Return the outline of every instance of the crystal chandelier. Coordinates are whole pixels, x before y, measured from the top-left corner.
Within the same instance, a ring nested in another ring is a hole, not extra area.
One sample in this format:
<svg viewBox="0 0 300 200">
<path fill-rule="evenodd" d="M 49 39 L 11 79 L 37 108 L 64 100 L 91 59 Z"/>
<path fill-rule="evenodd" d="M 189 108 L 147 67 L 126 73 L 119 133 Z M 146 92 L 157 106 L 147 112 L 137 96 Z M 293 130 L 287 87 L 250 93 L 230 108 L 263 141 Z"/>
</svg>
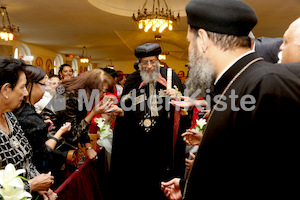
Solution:
<svg viewBox="0 0 300 200">
<path fill-rule="evenodd" d="M 145 33 L 146 32 L 151 28 L 153 32 L 154 31 L 158 30 L 161 34 L 164 29 L 168 27 L 169 31 L 173 29 L 173 25 L 174 23 L 178 23 L 180 18 L 179 13 L 178 13 L 177 17 L 174 17 L 174 15 L 168 7 L 168 6 L 165 0 L 163 0 L 164 5 L 161 6 L 160 1 L 161 0 L 153 0 L 153 4 L 152 11 L 148 12 L 146 7 L 147 1 L 148 0 L 146 0 L 143 6 L 142 11 L 138 10 L 137 15 L 138 16 L 135 16 L 134 12 L 132 17 L 134 22 L 138 24 L 139 29 L 144 29 Z"/>
<path fill-rule="evenodd" d="M 2 26 L 0 28 L 0 38 L 6 41 L 9 41 L 14 40 L 16 35 L 19 35 L 19 27 L 14 25 L 11 25 L 9 17 L 5 6 L 1 6 L 2 24 Z M 6 20 L 8 24 L 6 27 Z"/>
<path fill-rule="evenodd" d="M 83 63 L 89 63 L 90 59 L 87 55 L 86 48 L 84 45 L 82 55 L 78 56 L 80 57 L 80 62 Z"/>
</svg>

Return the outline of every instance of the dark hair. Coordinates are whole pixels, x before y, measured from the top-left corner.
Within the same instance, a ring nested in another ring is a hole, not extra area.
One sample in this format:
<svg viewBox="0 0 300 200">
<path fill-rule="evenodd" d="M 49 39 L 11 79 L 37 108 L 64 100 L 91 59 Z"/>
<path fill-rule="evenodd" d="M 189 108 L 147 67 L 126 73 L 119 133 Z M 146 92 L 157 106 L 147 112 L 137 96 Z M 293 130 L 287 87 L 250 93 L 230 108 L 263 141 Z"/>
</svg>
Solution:
<svg viewBox="0 0 300 200">
<path fill-rule="evenodd" d="M 20 60 L 9 57 L 0 57 L 0 87 L 2 87 L 5 83 L 9 83 L 10 84 L 12 89 L 15 87 L 19 79 L 21 72 L 24 72 L 24 66 L 28 65 L 27 64 Z"/>
<path fill-rule="evenodd" d="M 30 104 L 31 102 L 31 96 L 33 85 L 33 84 L 38 82 L 43 79 L 46 75 L 46 74 L 45 70 L 40 67 L 32 65 L 26 65 L 24 68 L 25 73 L 27 80 L 27 89 L 29 94 L 28 96 Z M 18 116 L 23 110 L 25 106 L 25 99 L 24 99 L 20 107 L 13 111 L 16 116 Z"/>
<path fill-rule="evenodd" d="M 59 74 L 58 72 L 59 76 L 59 79 L 63 79 L 62 78 L 60 74 L 63 70 L 64 67 L 70 67 L 72 69 L 72 73 L 73 71 L 72 67 L 68 64 L 62 64 L 59 69 Z"/>
<path fill-rule="evenodd" d="M 116 71 L 118 76 L 117 80 L 117 84 L 118 83 L 122 80 L 125 75 L 123 72 L 124 71 L 119 70 L 117 71 Z"/>
<path fill-rule="evenodd" d="M 60 79 L 59 75 L 52 74 L 47 77 L 50 79 L 54 77 L 58 78 L 59 79 Z"/>
<path fill-rule="evenodd" d="M 178 75 L 181 71 L 183 74 L 184 76 L 185 74 L 185 72 L 181 70 L 180 72 L 179 70 Z"/>
<path fill-rule="evenodd" d="M 113 69 L 109 68 L 103 68 L 102 70 L 106 72 L 108 74 L 113 78 L 118 77 L 118 76 L 117 72 Z"/>
<path fill-rule="evenodd" d="M 25 72 L 27 80 L 27 84 L 31 83 L 38 82 L 43 79 L 46 75 L 46 74 L 45 70 L 40 67 L 32 65 L 29 65 L 25 67 Z"/>
<path fill-rule="evenodd" d="M 78 95 L 78 90 L 81 89 L 85 89 L 87 95 L 89 99 L 90 97 L 93 89 L 102 89 L 103 87 L 103 83 L 107 83 L 108 87 L 107 91 L 109 92 L 113 92 L 115 84 L 115 82 L 112 77 L 105 72 L 101 69 L 93 69 L 93 70 L 85 72 L 85 73 L 81 75 L 67 80 L 63 80 L 61 84 L 65 89 L 65 90 L 69 92 L 73 92 L 76 95 Z"/>
<path fill-rule="evenodd" d="M 209 31 L 206 31 L 208 35 L 208 36 L 213 43 L 221 49 L 225 51 L 239 47 L 244 48 L 251 48 L 251 40 L 249 36 L 238 36 L 225 34 L 217 33 Z M 196 39 L 198 35 L 198 30 L 200 29 L 192 26 L 190 26 L 190 30 L 194 35 L 194 39 Z"/>
<path fill-rule="evenodd" d="M 27 80 L 27 90 L 29 87 L 29 89 L 28 93 L 29 103 L 31 99 L 31 95 L 33 83 L 37 83 L 45 78 L 46 74 L 45 70 L 40 67 L 32 65 L 29 65 L 25 67 L 25 72 Z"/>
<path fill-rule="evenodd" d="M 54 74 L 54 69 L 51 69 L 49 72 L 49 76 Z"/>
<path fill-rule="evenodd" d="M 29 87 L 29 92 L 28 90 L 29 96 L 29 103 L 31 99 L 31 94 L 33 86 L 34 83 L 38 83 L 41 80 L 45 78 L 46 74 L 45 70 L 40 67 L 32 65 L 29 65 L 25 67 L 25 72 L 27 80 L 27 90 Z"/>
</svg>

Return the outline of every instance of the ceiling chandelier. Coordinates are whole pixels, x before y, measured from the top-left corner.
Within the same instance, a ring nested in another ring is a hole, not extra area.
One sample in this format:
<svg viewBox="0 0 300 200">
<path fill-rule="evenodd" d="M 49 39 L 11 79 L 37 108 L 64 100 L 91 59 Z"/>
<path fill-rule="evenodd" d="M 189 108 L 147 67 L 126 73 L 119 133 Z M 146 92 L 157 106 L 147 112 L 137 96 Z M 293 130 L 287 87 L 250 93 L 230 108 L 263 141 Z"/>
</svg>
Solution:
<svg viewBox="0 0 300 200">
<path fill-rule="evenodd" d="M 168 6 L 165 0 L 163 0 L 164 5 L 160 5 L 160 0 L 153 0 L 153 4 L 152 11 L 148 12 L 146 7 L 147 1 L 148 0 L 146 0 L 143 6 L 142 11 L 139 9 L 136 17 L 134 12 L 132 17 L 134 22 L 138 24 L 139 29 L 144 29 L 145 33 L 146 32 L 151 28 L 153 32 L 154 31 L 158 30 L 161 34 L 164 29 L 168 27 L 169 31 L 173 29 L 173 25 L 174 23 L 178 23 L 180 18 L 179 13 L 178 13 L 177 17 L 174 17 L 174 15 L 168 7 Z"/>
<path fill-rule="evenodd" d="M 79 56 L 81 64 L 82 63 L 89 63 L 90 59 L 91 58 L 87 56 L 87 53 L 86 48 L 84 45 L 82 55 Z"/>
<path fill-rule="evenodd" d="M 0 38 L 6 41 L 9 41 L 14 40 L 16 35 L 19 35 L 19 27 L 14 25 L 11 25 L 10 20 L 8 15 L 7 10 L 5 6 L 1 6 L 2 24 L 2 26 L 0 28 Z M 6 20 L 8 24 L 6 27 Z"/>
</svg>

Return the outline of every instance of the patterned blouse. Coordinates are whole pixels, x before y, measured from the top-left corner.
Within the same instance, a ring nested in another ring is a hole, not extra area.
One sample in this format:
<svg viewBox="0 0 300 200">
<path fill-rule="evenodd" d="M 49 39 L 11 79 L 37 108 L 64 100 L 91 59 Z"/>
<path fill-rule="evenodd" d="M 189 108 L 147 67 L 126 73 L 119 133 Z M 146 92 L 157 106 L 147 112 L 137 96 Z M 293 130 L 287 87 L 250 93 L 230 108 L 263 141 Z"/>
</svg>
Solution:
<svg viewBox="0 0 300 200">
<path fill-rule="evenodd" d="M 36 168 L 32 162 L 32 149 L 27 139 L 24 134 L 24 133 L 15 116 L 10 112 L 6 112 L 8 113 L 4 113 L 9 127 L 10 135 L 6 134 L 0 127 L 0 169 L 4 168 L 8 163 L 13 164 L 16 169 L 25 169 L 26 171 L 22 176 L 28 179 L 31 179 L 39 174 Z"/>
<path fill-rule="evenodd" d="M 78 141 L 82 145 L 90 142 L 90 137 L 89 139 L 88 133 L 89 123 L 84 120 L 87 114 L 84 104 L 82 109 L 78 108 L 80 103 L 77 96 L 70 92 L 66 92 L 62 94 L 55 94 L 51 100 L 41 113 L 41 115 L 45 120 L 50 119 L 54 124 L 49 131 L 49 135 L 53 136 L 65 122 L 71 122 L 71 130 L 67 133 L 62 136 L 56 148 L 58 150 L 63 143 L 68 145 L 71 149 L 75 149 L 72 147 L 78 147 Z"/>
</svg>

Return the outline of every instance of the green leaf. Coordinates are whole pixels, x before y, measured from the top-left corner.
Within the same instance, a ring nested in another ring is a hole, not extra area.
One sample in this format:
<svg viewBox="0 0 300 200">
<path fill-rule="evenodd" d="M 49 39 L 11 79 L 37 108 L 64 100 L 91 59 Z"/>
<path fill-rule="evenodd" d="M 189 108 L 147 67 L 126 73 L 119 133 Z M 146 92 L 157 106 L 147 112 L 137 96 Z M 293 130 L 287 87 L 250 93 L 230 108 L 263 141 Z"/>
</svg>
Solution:
<svg viewBox="0 0 300 200">
<path fill-rule="evenodd" d="M 22 180 L 29 181 L 29 180 L 21 176 L 17 176 L 17 178 L 21 178 Z"/>
</svg>

